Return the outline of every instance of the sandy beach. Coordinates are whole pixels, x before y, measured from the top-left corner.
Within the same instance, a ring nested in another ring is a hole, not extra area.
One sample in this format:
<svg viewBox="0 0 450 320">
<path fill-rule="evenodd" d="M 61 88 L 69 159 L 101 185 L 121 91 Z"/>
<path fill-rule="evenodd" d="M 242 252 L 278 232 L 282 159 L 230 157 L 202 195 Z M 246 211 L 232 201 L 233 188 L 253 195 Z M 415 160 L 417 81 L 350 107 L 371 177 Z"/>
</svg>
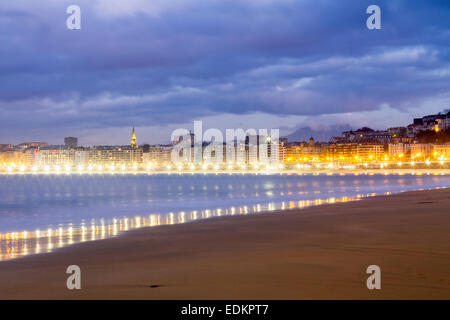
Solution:
<svg viewBox="0 0 450 320">
<path fill-rule="evenodd" d="M 53 252 L 0 263 L 0 299 L 450 299 L 450 189 L 410 192 L 389 196 L 381 196 L 354 202 L 319 206 L 306 209 L 256 215 L 218 218 L 185 224 L 141 229 L 128 232 L 116 238 L 78 244 Z M 80 266 L 82 271 L 82 290 L 69 291 L 66 287 L 66 267 L 74 264 Z M 373 264 L 381 266 L 382 290 L 368 290 L 366 286 L 366 268 Z"/>
</svg>

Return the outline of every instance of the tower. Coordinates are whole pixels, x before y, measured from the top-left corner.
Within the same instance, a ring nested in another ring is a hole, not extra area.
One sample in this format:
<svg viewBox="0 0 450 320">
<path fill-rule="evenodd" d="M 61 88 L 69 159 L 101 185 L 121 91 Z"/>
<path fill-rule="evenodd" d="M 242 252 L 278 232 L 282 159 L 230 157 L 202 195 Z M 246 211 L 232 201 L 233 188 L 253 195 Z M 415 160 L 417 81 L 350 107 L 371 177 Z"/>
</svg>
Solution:
<svg viewBox="0 0 450 320">
<path fill-rule="evenodd" d="M 130 147 L 137 148 L 137 141 L 135 132 L 135 128 L 133 127 L 131 139 L 130 145 L 132 146 Z"/>
</svg>

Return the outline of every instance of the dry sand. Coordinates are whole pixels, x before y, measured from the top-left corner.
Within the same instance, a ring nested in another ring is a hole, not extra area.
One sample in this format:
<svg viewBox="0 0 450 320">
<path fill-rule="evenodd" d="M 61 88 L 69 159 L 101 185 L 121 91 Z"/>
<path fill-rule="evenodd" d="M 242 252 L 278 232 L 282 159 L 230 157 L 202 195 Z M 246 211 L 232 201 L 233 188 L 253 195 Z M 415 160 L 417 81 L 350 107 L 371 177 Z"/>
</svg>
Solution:
<svg viewBox="0 0 450 320">
<path fill-rule="evenodd" d="M 307 209 L 257 215 L 219 218 L 186 224 L 142 229 L 129 232 L 117 238 L 79 244 L 50 253 L 0 263 L 0 299 L 225 299 L 450 299 L 450 189 L 429 191 L 420 191 L 372 198 L 356 202 L 320 206 Z M 66 267 L 73 264 L 80 265 L 82 272 L 82 290 L 70 291 L 66 289 Z M 369 291 L 366 286 L 366 267 L 373 264 L 380 265 L 382 273 L 382 289 Z"/>
</svg>

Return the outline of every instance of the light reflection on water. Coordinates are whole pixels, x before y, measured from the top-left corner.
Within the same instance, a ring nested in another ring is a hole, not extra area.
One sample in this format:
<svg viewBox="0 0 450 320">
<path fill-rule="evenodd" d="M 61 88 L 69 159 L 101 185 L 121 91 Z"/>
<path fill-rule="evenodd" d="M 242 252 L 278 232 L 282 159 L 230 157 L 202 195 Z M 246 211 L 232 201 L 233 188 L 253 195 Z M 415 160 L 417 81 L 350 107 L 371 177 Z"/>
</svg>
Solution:
<svg viewBox="0 0 450 320">
<path fill-rule="evenodd" d="M 127 230 L 153 226 L 181 223 L 213 217 L 259 213 L 268 211 L 293 209 L 329 203 L 350 201 L 373 195 L 450 186 L 450 175 L 438 175 L 342 174 L 304 175 L 300 174 L 266 175 L 155 175 L 137 174 L 139 175 L 51 176 L 0 176 L 0 261 L 22 257 L 31 254 L 45 253 L 71 244 L 113 237 Z"/>
<path fill-rule="evenodd" d="M 32 254 L 47 253 L 52 252 L 55 248 L 59 248 L 76 243 L 91 241 L 113 237 L 125 231 L 146 227 L 151 227 L 165 225 L 180 224 L 215 217 L 241 215 L 253 214 L 278 210 L 285 210 L 300 209 L 316 205 L 329 204 L 359 200 L 364 197 L 375 196 L 375 194 L 359 195 L 355 197 L 349 197 L 293 201 L 289 201 L 278 203 L 271 202 L 264 204 L 257 204 L 252 206 L 232 207 L 224 209 L 219 208 L 212 210 L 206 210 L 186 212 L 182 211 L 177 213 L 161 214 L 151 214 L 147 216 L 136 216 L 133 218 L 114 219 L 111 224 L 106 225 L 103 219 L 97 222 L 93 220 L 90 225 L 82 224 L 76 227 L 70 226 L 63 228 L 29 231 L 13 232 L 0 234 L 0 261 L 10 260 Z"/>
</svg>

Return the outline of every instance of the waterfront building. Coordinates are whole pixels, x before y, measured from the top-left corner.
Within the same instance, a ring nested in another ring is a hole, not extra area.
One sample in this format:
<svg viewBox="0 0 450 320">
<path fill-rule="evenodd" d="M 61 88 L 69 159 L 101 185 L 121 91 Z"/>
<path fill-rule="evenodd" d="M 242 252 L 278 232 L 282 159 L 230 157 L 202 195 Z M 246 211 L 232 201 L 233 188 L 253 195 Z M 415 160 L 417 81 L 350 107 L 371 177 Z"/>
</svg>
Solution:
<svg viewBox="0 0 450 320">
<path fill-rule="evenodd" d="M 291 163 L 308 161 L 329 160 L 332 155 L 332 152 L 330 152 L 330 148 L 328 143 L 318 143 L 311 137 L 308 142 L 298 142 L 288 143 L 285 145 L 283 145 L 285 163 Z"/>
<path fill-rule="evenodd" d="M 385 153 L 385 149 L 383 144 L 374 142 L 375 143 L 361 143 L 357 145 L 356 157 L 358 157 L 355 159 L 363 162 L 376 161 L 382 160 L 386 157 L 384 157 Z"/>
<path fill-rule="evenodd" d="M 246 138 L 245 143 L 247 156 L 246 163 L 252 165 L 256 165 L 259 161 L 259 147 L 261 135 L 248 135 Z"/>
<path fill-rule="evenodd" d="M 172 146 L 170 145 L 157 145 L 153 146 L 149 146 L 148 151 L 149 152 L 143 152 L 143 160 L 144 164 L 148 165 L 149 163 L 154 164 L 161 165 L 166 165 L 171 163 L 171 158 Z"/>
<path fill-rule="evenodd" d="M 3 163 L 8 163 L 12 164 L 13 163 L 16 165 L 30 165 L 35 164 L 35 150 L 33 149 L 29 149 L 25 150 L 12 150 L 1 152 L 0 153 L 0 164 Z"/>
<path fill-rule="evenodd" d="M 286 153 L 286 146 L 288 142 L 288 139 L 286 138 L 280 138 L 279 141 L 279 162 L 281 163 L 285 163 Z"/>
<path fill-rule="evenodd" d="M 280 144 L 278 136 L 264 135 L 259 134 L 255 135 L 247 135 L 245 142 L 246 158 L 246 164 L 251 165 L 257 165 L 261 164 L 270 165 L 278 165 L 280 160 Z"/>
<path fill-rule="evenodd" d="M 137 164 L 142 163 L 143 159 L 143 153 L 142 148 L 127 146 L 114 147 L 106 146 L 102 146 L 90 150 L 89 155 L 89 164 L 111 165 L 116 164 L 118 165 L 123 164 Z"/>
<path fill-rule="evenodd" d="M 424 159 L 431 157 L 433 150 L 433 144 L 423 143 L 421 144 L 412 144 L 410 145 L 411 149 L 411 159 L 423 160 Z"/>
<path fill-rule="evenodd" d="M 440 160 L 450 160 L 450 143 L 445 143 L 447 144 L 435 145 L 433 147 L 433 155 L 435 159 Z"/>
<path fill-rule="evenodd" d="M 69 149 L 54 149 L 50 148 L 48 149 L 40 149 L 35 151 L 35 158 L 36 164 L 40 166 L 51 165 L 60 165 L 58 166 L 67 165 L 73 165 L 75 158 L 75 150 Z"/>
<path fill-rule="evenodd" d="M 77 165 L 86 165 L 89 163 L 89 159 L 90 151 L 87 149 L 81 149 L 75 151 L 74 160 L 74 164 Z"/>
<path fill-rule="evenodd" d="M 341 142 L 337 143 L 330 144 L 330 153 L 333 160 L 342 161 L 354 161 L 357 154 L 358 143 L 347 141 L 339 141 Z"/>
<path fill-rule="evenodd" d="M 404 143 L 392 143 L 388 145 L 388 155 L 390 159 L 404 159 L 410 154 L 410 150 L 411 150 L 410 144 Z"/>
<path fill-rule="evenodd" d="M 225 144 L 225 162 L 229 165 L 234 165 L 243 166 L 247 164 L 248 155 L 247 152 L 246 142 L 244 141 L 238 141 L 237 139 L 234 141 L 232 141 Z"/>
</svg>

